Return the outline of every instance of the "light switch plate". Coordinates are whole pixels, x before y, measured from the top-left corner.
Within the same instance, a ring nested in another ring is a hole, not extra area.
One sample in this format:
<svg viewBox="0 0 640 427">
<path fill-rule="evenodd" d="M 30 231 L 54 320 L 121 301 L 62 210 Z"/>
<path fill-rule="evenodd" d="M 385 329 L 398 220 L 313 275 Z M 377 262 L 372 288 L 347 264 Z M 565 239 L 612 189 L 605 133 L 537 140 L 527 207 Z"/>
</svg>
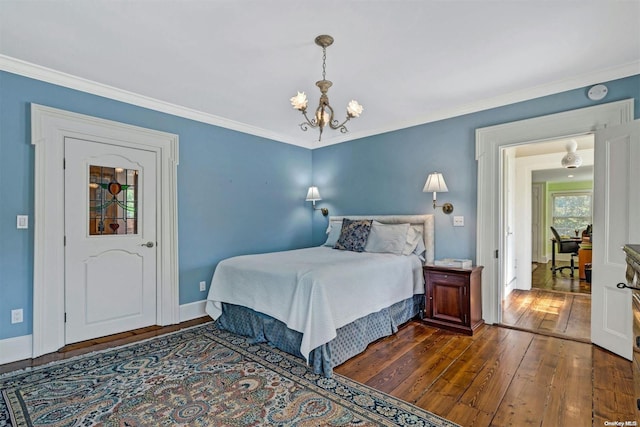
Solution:
<svg viewBox="0 0 640 427">
<path fill-rule="evenodd" d="M 464 226 L 464 216 L 454 216 L 453 219 L 453 226 L 461 227 Z"/>
<path fill-rule="evenodd" d="M 13 309 L 15 310 L 11 310 L 11 322 L 12 324 L 19 323 L 23 322 L 23 309 Z"/>
<path fill-rule="evenodd" d="M 17 229 L 28 229 L 28 215 L 17 215 Z"/>
</svg>

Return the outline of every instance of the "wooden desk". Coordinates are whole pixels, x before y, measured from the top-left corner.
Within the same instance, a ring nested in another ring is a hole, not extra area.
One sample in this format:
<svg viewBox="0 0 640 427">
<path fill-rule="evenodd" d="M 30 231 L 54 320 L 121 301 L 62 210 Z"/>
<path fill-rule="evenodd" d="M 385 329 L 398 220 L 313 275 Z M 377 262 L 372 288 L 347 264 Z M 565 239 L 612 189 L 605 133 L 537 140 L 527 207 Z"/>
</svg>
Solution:
<svg viewBox="0 0 640 427">
<path fill-rule="evenodd" d="M 585 248 L 581 246 L 578 252 L 579 268 L 579 280 L 586 280 L 585 268 L 585 264 L 592 262 L 592 249 L 590 241 L 587 246 L 585 243 Z"/>
</svg>

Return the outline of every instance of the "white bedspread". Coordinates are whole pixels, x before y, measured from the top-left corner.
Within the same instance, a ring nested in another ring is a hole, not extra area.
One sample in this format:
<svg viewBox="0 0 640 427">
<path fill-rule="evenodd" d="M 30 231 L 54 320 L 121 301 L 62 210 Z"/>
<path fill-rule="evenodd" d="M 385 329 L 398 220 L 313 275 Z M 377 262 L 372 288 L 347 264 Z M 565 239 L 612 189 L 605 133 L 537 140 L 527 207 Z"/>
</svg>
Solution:
<svg viewBox="0 0 640 427">
<path fill-rule="evenodd" d="M 342 251 L 326 247 L 316 247 L 303 249 L 255 255 L 238 256 L 221 261 L 216 268 L 211 284 L 206 305 L 206 312 L 215 320 L 221 315 L 221 303 L 225 302 L 244 306 L 273 317 L 283 322 L 291 329 L 302 333 L 301 354 L 308 358 L 310 351 L 336 337 L 337 329 L 361 317 L 378 311 L 395 303 L 424 292 L 421 261 L 415 255 L 405 256 L 391 254 Z"/>
</svg>

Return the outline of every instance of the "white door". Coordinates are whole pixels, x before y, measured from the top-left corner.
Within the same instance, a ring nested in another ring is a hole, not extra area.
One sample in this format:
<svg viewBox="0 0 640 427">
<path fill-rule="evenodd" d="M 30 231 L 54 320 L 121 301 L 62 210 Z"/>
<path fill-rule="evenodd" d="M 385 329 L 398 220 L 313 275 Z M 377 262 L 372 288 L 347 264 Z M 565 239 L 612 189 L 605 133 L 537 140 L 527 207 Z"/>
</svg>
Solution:
<svg viewBox="0 0 640 427">
<path fill-rule="evenodd" d="M 633 341 L 632 324 L 632 303 L 630 290 L 617 288 L 616 284 L 625 281 L 626 258 L 622 248 L 626 244 L 640 242 L 640 167 L 640 121 L 636 121 L 596 132 L 594 176 L 592 300 L 591 336 L 594 343 L 630 360 L 632 356 Z"/>
<path fill-rule="evenodd" d="M 156 324 L 156 152 L 70 138 L 66 138 L 64 143 L 65 155 L 65 192 L 65 343 L 72 343 Z"/>
</svg>

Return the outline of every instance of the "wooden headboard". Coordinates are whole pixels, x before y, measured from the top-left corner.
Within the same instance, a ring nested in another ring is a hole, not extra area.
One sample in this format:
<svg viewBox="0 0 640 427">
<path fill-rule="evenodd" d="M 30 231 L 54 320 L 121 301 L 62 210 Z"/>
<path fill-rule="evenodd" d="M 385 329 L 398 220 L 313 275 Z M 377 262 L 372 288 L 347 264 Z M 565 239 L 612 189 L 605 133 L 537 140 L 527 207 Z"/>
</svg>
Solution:
<svg viewBox="0 0 640 427">
<path fill-rule="evenodd" d="M 416 227 L 421 232 L 426 250 L 425 259 L 427 263 L 433 263 L 435 253 L 434 244 L 434 214 L 425 214 L 423 215 L 363 215 L 329 216 L 330 223 L 335 222 L 342 223 L 343 218 L 359 220 L 368 219 L 377 221 L 381 223 L 390 224 L 400 224 L 409 223 L 412 227 Z"/>
</svg>

